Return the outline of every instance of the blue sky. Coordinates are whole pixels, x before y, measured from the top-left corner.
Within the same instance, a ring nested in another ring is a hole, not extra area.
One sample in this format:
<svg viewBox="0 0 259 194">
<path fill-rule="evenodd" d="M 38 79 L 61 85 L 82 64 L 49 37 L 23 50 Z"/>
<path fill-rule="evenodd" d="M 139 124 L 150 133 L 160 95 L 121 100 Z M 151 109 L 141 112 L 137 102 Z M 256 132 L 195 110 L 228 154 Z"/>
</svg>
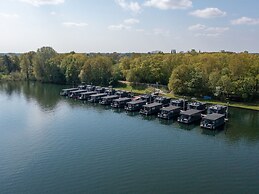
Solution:
<svg viewBox="0 0 259 194">
<path fill-rule="evenodd" d="M 250 52 L 259 52 L 259 0 L 253 0 L 139 0 L 24 0 L 1 0 L 0 11 L 0 52 L 25 52 L 33 50 L 43 46 L 50 46 L 59 52 L 68 52 L 72 51 L 81 52 L 147 52 L 157 50 L 168 52 L 172 49 L 179 51 L 185 51 L 193 49 L 204 51 L 216 51 L 225 50 L 239 52 L 246 50 Z"/>
</svg>

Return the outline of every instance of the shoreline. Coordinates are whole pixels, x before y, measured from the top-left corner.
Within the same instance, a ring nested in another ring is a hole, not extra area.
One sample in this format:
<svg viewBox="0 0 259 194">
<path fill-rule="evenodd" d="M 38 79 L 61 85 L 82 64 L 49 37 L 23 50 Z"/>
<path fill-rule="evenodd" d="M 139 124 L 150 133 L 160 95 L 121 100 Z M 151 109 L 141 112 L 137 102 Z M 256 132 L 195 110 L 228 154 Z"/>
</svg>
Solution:
<svg viewBox="0 0 259 194">
<path fill-rule="evenodd" d="M 259 104 L 253 103 L 237 102 L 229 101 L 229 103 L 215 100 L 206 100 L 197 98 L 197 100 L 211 104 L 227 105 L 230 107 L 245 109 L 255 111 L 259 111 Z M 126 87 L 113 87 L 116 89 L 124 90 L 132 92 L 136 94 L 143 94 L 148 93 L 147 90 L 141 89 L 134 89 L 130 86 L 127 85 Z M 178 98 L 182 98 L 191 99 L 191 97 L 187 96 L 176 96 L 170 93 L 165 93 L 164 91 L 163 95 L 168 97 L 176 99 Z"/>
</svg>

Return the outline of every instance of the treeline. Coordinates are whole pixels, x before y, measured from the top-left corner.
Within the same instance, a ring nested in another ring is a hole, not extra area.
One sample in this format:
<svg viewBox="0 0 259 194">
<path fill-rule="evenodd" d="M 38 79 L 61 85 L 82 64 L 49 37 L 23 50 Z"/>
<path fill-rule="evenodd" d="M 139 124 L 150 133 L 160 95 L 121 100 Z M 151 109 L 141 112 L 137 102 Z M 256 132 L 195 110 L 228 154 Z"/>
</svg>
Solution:
<svg viewBox="0 0 259 194">
<path fill-rule="evenodd" d="M 168 85 L 169 90 L 174 92 L 175 94 L 200 97 L 205 95 L 209 96 L 213 96 L 219 99 L 223 99 L 230 98 L 235 100 L 252 101 L 258 97 L 259 69 L 259 55 L 246 53 L 227 53 L 223 52 L 217 53 L 198 53 L 194 51 L 188 53 L 170 54 L 132 54 L 129 56 L 121 56 L 118 54 L 111 54 L 107 55 L 101 54 L 90 55 L 84 54 L 78 54 L 73 52 L 64 54 L 58 54 L 52 47 L 43 47 L 34 52 L 23 53 L 19 56 L 15 55 L 5 55 L 0 57 L 0 78 L 8 75 L 16 79 L 35 80 L 43 82 L 60 83 L 74 84 L 82 82 L 103 85 L 112 85 L 116 84 L 118 80 L 124 80 L 135 83 L 144 83 Z"/>
</svg>

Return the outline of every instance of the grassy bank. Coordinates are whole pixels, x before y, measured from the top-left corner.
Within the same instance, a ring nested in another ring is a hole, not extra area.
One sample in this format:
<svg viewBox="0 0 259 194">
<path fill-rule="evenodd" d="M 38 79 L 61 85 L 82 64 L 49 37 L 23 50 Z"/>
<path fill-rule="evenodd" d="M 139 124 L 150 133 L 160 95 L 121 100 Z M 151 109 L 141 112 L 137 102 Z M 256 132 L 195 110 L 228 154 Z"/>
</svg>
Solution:
<svg viewBox="0 0 259 194">
<path fill-rule="evenodd" d="M 130 91 L 136 94 L 143 94 L 150 93 L 155 91 L 155 88 L 150 87 L 138 86 L 134 87 L 129 84 L 122 84 L 119 86 L 115 88 L 117 89 L 129 91 Z M 230 101 L 228 105 L 231 107 L 241 108 L 246 109 L 252 110 L 259 111 L 259 103 L 254 103 L 236 102 L 232 102 Z M 227 104 L 228 103 L 215 100 L 209 100 L 197 99 L 200 101 L 210 103 L 210 104 L 214 104 L 227 105 Z M 162 94 L 168 97 L 173 98 L 183 98 L 183 96 L 176 96 L 162 89 Z M 190 97 L 184 97 L 190 99 L 192 98 Z"/>
</svg>

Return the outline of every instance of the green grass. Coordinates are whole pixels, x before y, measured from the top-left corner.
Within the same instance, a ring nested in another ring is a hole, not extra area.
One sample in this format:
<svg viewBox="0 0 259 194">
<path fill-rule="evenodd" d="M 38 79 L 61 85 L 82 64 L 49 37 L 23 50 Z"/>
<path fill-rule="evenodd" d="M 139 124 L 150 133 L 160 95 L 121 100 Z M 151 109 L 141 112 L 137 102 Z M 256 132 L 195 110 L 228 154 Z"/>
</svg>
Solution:
<svg viewBox="0 0 259 194">
<path fill-rule="evenodd" d="M 143 94 L 150 93 L 156 90 L 155 89 L 155 88 L 150 87 L 138 86 L 132 86 L 129 84 L 122 84 L 119 86 L 114 88 L 117 89 L 129 91 L 130 91 L 136 94 Z M 232 102 L 230 101 L 228 105 L 231 107 L 234 107 L 246 109 L 259 111 L 259 103 L 254 103 L 236 102 Z M 214 104 L 227 105 L 227 104 L 228 103 L 215 100 L 208 100 L 198 99 L 199 101 L 206 102 L 210 104 Z M 171 93 L 166 93 L 165 91 L 164 96 L 166 96 L 172 98 L 183 98 L 183 96 L 177 96 Z M 190 99 L 192 98 L 190 97 L 184 97 Z"/>
</svg>

